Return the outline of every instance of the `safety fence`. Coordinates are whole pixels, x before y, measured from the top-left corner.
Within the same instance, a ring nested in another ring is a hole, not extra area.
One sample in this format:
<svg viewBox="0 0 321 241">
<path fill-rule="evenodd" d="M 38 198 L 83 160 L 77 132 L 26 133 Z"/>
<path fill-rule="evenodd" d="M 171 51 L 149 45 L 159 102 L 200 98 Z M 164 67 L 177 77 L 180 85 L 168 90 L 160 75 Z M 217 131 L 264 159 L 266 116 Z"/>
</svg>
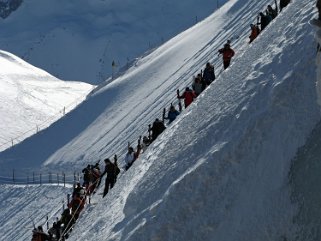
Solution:
<svg viewBox="0 0 321 241">
<path fill-rule="evenodd" d="M 80 181 L 82 177 L 79 173 L 75 172 L 71 174 L 61 173 L 45 172 L 47 173 L 41 172 L 33 172 L 29 174 L 23 175 L 19 174 L 14 170 L 12 170 L 11 175 L 12 176 L 0 176 L 0 184 L 22 185 L 30 185 L 39 184 L 37 185 L 50 184 L 61 185 L 65 187 L 69 184 L 70 185 L 74 185 L 75 183 Z"/>
</svg>

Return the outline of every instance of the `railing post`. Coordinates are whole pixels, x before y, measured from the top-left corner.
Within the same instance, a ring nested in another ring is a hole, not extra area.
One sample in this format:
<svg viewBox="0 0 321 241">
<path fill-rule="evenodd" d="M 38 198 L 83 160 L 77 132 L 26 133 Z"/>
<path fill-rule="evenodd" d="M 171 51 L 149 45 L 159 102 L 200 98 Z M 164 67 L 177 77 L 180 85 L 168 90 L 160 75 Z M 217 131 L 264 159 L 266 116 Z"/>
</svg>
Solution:
<svg viewBox="0 0 321 241">
<path fill-rule="evenodd" d="M 63 177 L 64 187 L 66 186 L 66 182 L 65 173 L 63 173 Z"/>
<path fill-rule="evenodd" d="M 15 185 L 15 170 L 13 168 L 13 182 Z"/>
<path fill-rule="evenodd" d="M 46 217 L 47 229 L 48 231 L 49 229 L 49 221 L 48 214 Z"/>
</svg>

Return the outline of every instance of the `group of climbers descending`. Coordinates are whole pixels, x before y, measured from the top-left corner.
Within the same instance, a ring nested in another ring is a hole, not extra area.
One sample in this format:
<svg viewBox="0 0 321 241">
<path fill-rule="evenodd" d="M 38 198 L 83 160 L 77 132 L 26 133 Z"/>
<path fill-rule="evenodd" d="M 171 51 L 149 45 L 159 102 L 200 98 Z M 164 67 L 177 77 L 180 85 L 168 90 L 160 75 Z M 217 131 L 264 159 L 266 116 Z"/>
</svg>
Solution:
<svg viewBox="0 0 321 241">
<path fill-rule="evenodd" d="M 104 159 L 105 168 L 103 172 L 100 171 L 99 162 L 94 165 L 88 165 L 82 170 L 83 176 L 83 184 L 76 183 L 70 200 L 70 196 L 68 196 L 67 208 L 63 210 L 60 219 L 53 223 L 52 227 L 48 229 L 48 233 L 44 232 L 42 226 L 33 229 L 32 241 L 62 241 L 67 239 L 82 210 L 84 209 L 86 202 L 90 203 L 90 199 L 91 195 L 95 194 L 101 183 L 102 179 L 106 173 L 105 186 L 102 195 L 104 197 L 108 194 L 109 190 L 113 188 L 121 171 L 118 165 L 117 155 L 114 155 L 113 162 L 108 158 Z M 182 110 L 182 106 L 180 100 L 184 99 L 184 107 L 187 108 L 216 78 L 213 64 L 207 62 L 205 69 L 193 77 L 193 81 L 191 87 L 186 87 L 184 93 L 181 95 L 177 89 L 177 98 L 179 102 L 178 111 L 172 103 L 166 115 L 166 109 L 163 110 L 162 120 L 156 118 L 152 125 L 149 125 L 148 132 L 148 136 L 139 137 L 136 150 L 128 142 L 127 152 L 124 158 L 124 165 L 122 168 L 125 172 L 131 167 L 138 158 L 159 135 L 175 120 Z M 268 5 L 264 15 L 263 11 L 259 13 L 260 20 L 255 24 L 251 24 L 251 34 L 249 43 L 252 43 L 259 34 L 278 14 L 278 9 L 277 4 L 275 9 L 270 5 Z M 231 60 L 235 53 L 231 46 L 231 41 L 228 40 L 222 49 L 218 50 L 219 55 L 223 56 L 223 66 L 225 70 L 229 67 Z M 289 4 L 290 0 L 280 0 L 280 11 Z M 165 120 L 169 121 L 165 125 Z"/>
</svg>

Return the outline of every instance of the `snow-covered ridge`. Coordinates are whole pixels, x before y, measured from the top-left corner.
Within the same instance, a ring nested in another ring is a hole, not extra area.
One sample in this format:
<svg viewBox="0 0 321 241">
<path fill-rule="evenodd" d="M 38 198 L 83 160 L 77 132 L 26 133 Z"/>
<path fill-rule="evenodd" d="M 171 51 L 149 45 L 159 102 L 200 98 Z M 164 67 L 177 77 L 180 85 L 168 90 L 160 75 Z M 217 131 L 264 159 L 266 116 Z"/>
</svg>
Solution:
<svg viewBox="0 0 321 241">
<path fill-rule="evenodd" d="M 2 104 L 0 108 L 0 114 L 2 118 L 0 126 L 0 150 L 3 150 L 22 141 L 26 138 L 44 129 L 70 111 L 83 101 L 88 93 L 95 87 L 87 83 L 62 81 L 52 76 L 46 72 L 27 63 L 14 55 L 4 51 L 0 51 L 0 63 L 1 67 L 0 74 L 0 99 Z"/>
<path fill-rule="evenodd" d="M 72 234 L 71 240 L 135 240 L 143 241 L 158 240 L 211 240 L 226 241 L 244 240 L 248 241 L 267 240 L 320 240 L 320 225 L 311 231 L 306 227 L 317 219 L 310 219 L 303 224 L 296 219 L 300 211 L 296 201 L 292 197 L 292 185 L 289 181 L 289 174 L 293 158 L 299 147 L 305 145 L 308 137 L 320 118 L 320 114 L 315 87 L 316 77 L 314 64 L 315 54 L 313 31 L 307 23 L 314 13 L 311 0 L 293 1 L 250 46 L 247 42 L 249 26 L 253 19 L 270 1 L 232 0 L 220 11 L 191 29 L 179 35 L 133 66 L 126 74 L 98 91 L 67 116 L 44 131 L 12 149 L 0 154 L 1 165 L 10 168 L 12 159 L 17 165 L 38 167 L 44 165 L 52 169 L 82 167 L 88 163 L 110 156 L 127 145 L 127 140 L 133 140 L 146 131 L 148 124 L 158 116 L 164 106 L 169 106 L 177 88 L 181 89 L 190 83 L 191 76 L 201 70 L 209 59 L 217 65 L 222 62 L 217 56 L 217 50 L 230 36 L 241 36 L 231 43 L 237 54 L 231 65 L 177 120 L 119 180 L 114 188 L 105 199 L 95 196 L 96 207 L 85 210 Z M 12 231 L 6 236 L 11 240 L 16 240 L 15 234 L 23 232 L 17 229 L 14 235 Z M 320 202 L 314 202 L 318 208 Z M 18 213 L 16 219 L 23 215 Z"/>
</svg>

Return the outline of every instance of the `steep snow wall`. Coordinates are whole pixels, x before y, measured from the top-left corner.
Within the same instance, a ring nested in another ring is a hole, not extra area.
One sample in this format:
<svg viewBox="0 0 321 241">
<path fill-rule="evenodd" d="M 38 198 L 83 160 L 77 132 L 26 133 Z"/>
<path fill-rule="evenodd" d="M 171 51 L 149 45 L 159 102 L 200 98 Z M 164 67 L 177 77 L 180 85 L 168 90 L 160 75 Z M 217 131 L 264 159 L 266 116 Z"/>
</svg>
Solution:
<svg viewBox="0 0 321 241">
<path fill-rule="evenodd" d="M 97 240 L 221 240 L 227 241 L 244 240 L 320 240 L 319 228 L 310 230 L 306 219 L 295 220 L 300 212 L 299 203 L 293 197 L 293 187 L 289 182 L 289 175 L 293 161 L 299 147 L 306 145 L 310 146 L 308 138 L 320 119 L 320 110 L 317 102 L 315 66 L 313 62 L 315 55 L 313 32 L 307 21 L 313 16 L 313 2 L 306 0 L 293 2 L 261 35 L 257 41 L 207 90 L 205 95 L 198 99 L 171 128 L 163 134 L 119 181 L 109 196 L 96 206 L 94 210 L 88 210 L 79 221 L 79 224 L 73 232 L 71 240 L 91 240 L 92 236 Z M 308 211 L 311 204 L 320 210 L 320 202 L 312 202 L 319 199 L 319 195 L 306 191 L 304 195 L 309 195 L 309 200 L 305 206 L 306 215 L 313 215 Z M 313 223 L 314 228 L 319 222 L 316 215 L 308 221 Z M 319 183 L 319 177 L 313 186 L 315 193 Z"/>
<path fill-rule="evenodd" d="M 298 204 L 298 213 L 294 220 L 300 227 L 300 231 L 294 240 L 307 240 L 316 241 L 321 239 L 321 220 L 320 222 L 321 211 L 320 207 L 321 201 L 321 194 L 320 190 L 321 180 L 321 121 L 315 127 L 304 146 L 299 149 L 296 156 L 293 161 L 290 174 L 290 182 L 293 192 L 292 197 Z M 318 102 L 320 106 L 321 88 L 320 90 L 321 82 L 321 53 L 319 50 L 316 55 L 316 77 L 317 83 L 316 83 L 318 98 Z M 317 44 L 321 44 L 321 30 L 319 27 L 315 27 L 317 43 L 312 46 L 317 47 Z"/>
</svg>

